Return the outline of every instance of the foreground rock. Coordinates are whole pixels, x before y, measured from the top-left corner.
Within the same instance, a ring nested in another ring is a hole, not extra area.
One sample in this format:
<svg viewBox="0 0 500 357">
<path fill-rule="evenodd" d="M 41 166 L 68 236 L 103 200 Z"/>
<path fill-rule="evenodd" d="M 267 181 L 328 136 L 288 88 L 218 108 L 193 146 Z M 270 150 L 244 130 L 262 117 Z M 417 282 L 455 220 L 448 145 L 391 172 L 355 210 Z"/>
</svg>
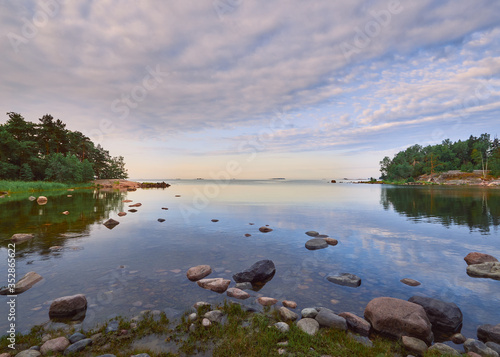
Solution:
<svg viewBox="0 0 500 357">
<path fill-rule="evenodd" d="M 85 295 L 81 294 L 76 295 L 68 296 L 58 298 L 53 301 L 50 307 L 49 312 L 49 318 L 72 318 L 84 315 L 87 308 L 87 301 Z"/>
<path fill-rule="evenodd" d="M 359 287 L 361 284 L 361 278 L 353 274 L 347 273 L 342 273 L 342 274 L 335 276 L 329 276 L 328 275 L 327 280 L 333 283 L 344 286 L 355 287 Z"/>
<path fill-rule="evenodd" d="M 319 312 L 316 316 L 315 319 L 321 327 L 333 328 L 334 329 L 346 331 L 347 329 L 347 324 L 346 320 L 342 317 L 336 314 L 332 310 L 325 308 L 321 308 Z"/>
<path fill-rule="evenodd" d="M 17 233 L 12 236 L 11 239 L 12 242 L 17 243 L 23 242 L 34 238 L 34 236 L 33 234 L 21 233 Z"/>
<path fill-rule="evenodd" d="M 426 297 L 414 296 L 409 299 L 409 301 L 417 304 L 423 307 L 432 325 L 432 329 L 435 335 L 441 335 L 450 336 L 460 331 L 463 320 L 463 315 L 459 307 L 455 303 L 445 302 L 437 299 Z"/>
<path fill-rule="evenodd" d="M 194 267 L 190 268 L 187 272 L 187 278 L 192 281 L 196 281 L 201 279 L 207 276 L 212 273 L 212 268 L 208 265 L 201 265 Z"/>
<path fill-rule="evenodd" d="M 70 344 L 69 340 L 65 337 L 57 337 L 59 338 L 52 339 L 47 341 L 41 346 L 40 351 L 43 355 L 45 355 L 51 352 L 63 352 Z"/>
<path fill-rule="evenodd" d="M 251 296 L 248 293 L 238 288 L 230 288 L 228 289 L 227 290 L 227 296 L 232 297 L 243 300 L 248 298 Z"/>
<path fill-rule="evenodd" d="M 500 324 L 494 325 L 489 324 L 479 325 L 477 332 L 477 335 L 478 339 L 484 342 L 488 342 L 488 341 L 500 344 Z"/>
<path fill-rule="evenodd" d="M 230 283 L 230 280 L 228 280 L 221 278 L 215 278 L 211 279 L 206 279 L 198 280 L 197 283 L 199 286 L 205 289 L 213 291 L 218 293 L 222 293 L 226 291 Z"/>
<path fill-rule="evenodd" d="M 29 272 L 23 276 L 15 285 L 15 289 L 12 293 L 7 287 L 0 289 L 0 295 L 15 295 L 20 294 L 24 292 L 29 289 L 38 282 L 44 278 L 35 272 Z"/>
<path fill-rule="evenodd" d="M 477 252 L 471 252 L 463 259 L 466 261 L 467 265 L 471 265 L 480 264 L 488 262 L 498 262 L 497 258 L 494 257 L 488 254 Z"/>
<path fill-rule="evenodd" d="M 320 326 L 319 324 L 315 319 L 311 318 L 304 318 L 297 322 L 297 327 L 304 332 L 310 335 L 315 335 L 319 330 Z"/>
<path fill-rule="evenodd" d="M 435 343 L 427 350 L 432 351 L 437 351 L 441 354 L 444 355 L 459 356 L 461 355 L 458 351 L 451 347 L 445 344 L 441 343 Z"/>
<path fill-rule="evenodd" d="M 430 345 L 433 339 L 432 326 L 423 307 L 417 304 L 403 300 L 389 297 L 380 297 L 372 300 L 367 304 L 364 314 L 366 320 L 371 323 L 373 330 L 393 337 L 400 338 L 405 335 L 423 340 L 426 344 Z"/>
<path fill-rule="evenodd" d="M 285 307 L 281 307 L 279 310 L 279 313 L 282 320 L 287 321 L 294 321 L 298 319 L 298 315 L 294 312 Z"/>
<path fill-rule="evenodd" d="M 352 313 L 348 312 L 343 312 L 338 315 L 342 317 L 346 320 L 348 329 L 363 336 L 364 336 L 368 337 L 370 332 L 371 326 L 369 322 L 362 318 Z"/>
<path fill-rule="evenodd" d="M 305 243 L 305 247 L 309 250 L 314 250 L 323 249 L 328 247 L 328 244 L 324 239 L 320 238 L 314 238 L 309 240 Z"/>
<path fill-rule="evenodd" d="M 487 278 L 495 279 L 496 280 L 500 280 L 500 262 L 487 262 L 485 263 L 470 265 L 467 268 L 467 274 L 472 277 Z"/>
<path fill-rule="evenodd" d="M 111 229 L 112 229 L 119 224 L 119 222 L 113 219 L 110 219 L 103 223 L 103 224 L 106 228 Z"/>
<path fill-rule="evenodd" d="M 234 275 L 233 276 L 234 281 L 238 283 L 248 282 L 252 283 L 263 283 L 268 281 L 272 279 L 276 271 L 274 263 L 270 260 L 262 260 L 255 263 L 249 268 L 241 272 Z"/>
<path fill-rule="evenodd" d="M 93 342 L 91 338 L 87 338 L 78 341 L 66 348 L 63 355 L 67 355 L 83 351 L 87 346 L 91 346 Z"/>
<path fill-rule="evenodd" d="M 483 342 L 477 340 L 471 339 L 467 339 L 464 344 L 464 348 L 466 352 L 473 352 L 478 354 L 482 356 L 491 357 L 499 357 L 499 354 L 490 348 L 486 346 Z"/>
</svg>

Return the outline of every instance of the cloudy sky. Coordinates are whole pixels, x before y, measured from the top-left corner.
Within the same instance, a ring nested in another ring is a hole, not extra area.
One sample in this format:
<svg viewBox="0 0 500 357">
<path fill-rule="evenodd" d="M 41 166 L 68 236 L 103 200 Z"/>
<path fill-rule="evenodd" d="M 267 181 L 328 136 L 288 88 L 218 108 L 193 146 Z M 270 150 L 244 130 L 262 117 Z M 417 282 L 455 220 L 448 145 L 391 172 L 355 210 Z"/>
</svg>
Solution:
<svg viewBox="0 0 500 357">
<path fill-rule="evenodd" d="M 79 130 L 104 147 L 114 156 L 124 155 L 131 178 L 177 178 L 214 177 L 261 178 L 279 177 L 312 179 L 379 176 L 379 160 L 413 144 L 436 144 L 447 138 L 456 140 L 483 133 L 500 134 L 500 4 L 498 0 L 443 0 L 395 1 L 364 0 L 336 1 L 263 0 L 131 1 L 106 0 L 92 1 L 47 0 L 31 1 L 0 0 L 0 108 L 4 113 L 15 111 L 34 123 L 47 112 L 64 121 L 70 130 Z"/>
</svg>

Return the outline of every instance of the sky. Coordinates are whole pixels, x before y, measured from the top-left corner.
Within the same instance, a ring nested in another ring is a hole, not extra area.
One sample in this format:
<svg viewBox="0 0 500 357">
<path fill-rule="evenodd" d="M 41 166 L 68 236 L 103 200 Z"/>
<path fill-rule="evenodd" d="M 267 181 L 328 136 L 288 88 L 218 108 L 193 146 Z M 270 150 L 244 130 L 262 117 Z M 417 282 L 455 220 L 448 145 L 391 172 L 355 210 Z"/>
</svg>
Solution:
<svg viewBox="0 0 500 357">
<path fill-rule="evenodd" d="M 500 134 L 500 4 L 499 0 L 339 1 L 259 0 L 135 1 L 113 0 L 86 1 L 70 0 L 0 0 L 0 111 L 21 113 L 28 121 L 36 122 L 47 112 L 66 123 L 69 130 L 80 131 L 109 151 L 112 156 L 124 156 L 130 178 L 210 178 L 263 179 L 277 177 L 292 179 L 326 179 L 379 177 L 379 161 L 411 145 L 435 145 L 448 138 L 454 141 L 487 132 L 494 136 Z M 1 114 L 0 124 L 9 118 Z"/>
</svg>

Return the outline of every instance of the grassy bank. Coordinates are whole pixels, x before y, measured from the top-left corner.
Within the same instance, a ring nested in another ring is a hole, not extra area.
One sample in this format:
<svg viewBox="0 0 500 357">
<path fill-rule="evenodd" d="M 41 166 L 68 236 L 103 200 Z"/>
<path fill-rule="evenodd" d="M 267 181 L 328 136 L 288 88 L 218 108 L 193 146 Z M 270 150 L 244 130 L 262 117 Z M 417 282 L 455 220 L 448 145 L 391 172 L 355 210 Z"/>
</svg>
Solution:
<svg viewBox="0 0 500 357">
<path fill-rule="evenodd" d="M 95 356 L 108 353 L 118 356 L 129 356 L 140 353 L 147 353 L 151 356 L 188 356 L 192 355 L 215 356 L 316 356 L 374 356 L 378 357 L 400 355 L 404 356 L 409 354 L 399 342 L 378 337 L 372 337 L 373 347 L 368 347 L 357 341 L 349 334 L 343 331 L 322 328 L 316 335 L 311 336 L 301 331 L 294 323 L 290 323 L 290 331 L 282 332 L 271 325 L 279 321 L 277 310 L 266 308 L 263 313 L 250 313 L 237 304 L 226 303 L 216 308 L 224 313 L 223 323 L 213 323 L 208 328 L 202 325 L 202 316 L 211 309 L 205 305 L 198 309 L 196 319 L 189 322 L 188 311 L 175 323 L 168 320 L 164 312 L 154 315 L 147 313 L 130 320 L 122 318 L 116 319 L 114 331 L 106 332 L 106 328 L 114 323 L 111 321 L 92 331 L 79 331 L 93 340 L 92 345 L 73 355 L 84 356 Z M 39 326 L 33 328 L 28 335 L 16 335 L 16 353 L 34 346 L 41 346 L 43 337 L 48 335 L 52 338 L 71 335 L 75 329 L 47 330 Z M 8 343 L 6 335 L 0 339 L 0 352 L 15 352 L 7 348 Z M 440 356 L 439 353 L 427 351 L 425 357 Z M 54 353 L 53 356 L 62 356 L 64 353 Z"/>
<path fill-rule="evenodd" d="M 16 193 L 25 192 L 48 191 L 69 189 L 72 188 L 90 188 L 95 186 L 92 182 L 86 183 L 60 183 L 56 182 L 36 181 L 12 181 L 0 180 L 0 192 Z"/>
</svg>

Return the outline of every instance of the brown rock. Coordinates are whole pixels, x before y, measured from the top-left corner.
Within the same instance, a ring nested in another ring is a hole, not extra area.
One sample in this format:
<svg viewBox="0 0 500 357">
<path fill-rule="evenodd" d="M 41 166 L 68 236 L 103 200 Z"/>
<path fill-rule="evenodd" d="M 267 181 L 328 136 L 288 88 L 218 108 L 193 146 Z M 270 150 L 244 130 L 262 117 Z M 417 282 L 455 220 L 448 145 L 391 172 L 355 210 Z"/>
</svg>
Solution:
<svg viewBox="0 0 500 357">
<path fill-rule="evenodd" d="M 31 239 L 35 237 L 34 236 L 33 234 L 20 233 L 19 233 L 12 235 L 11 240 L 12 242 L 17 243 L 23 242 Z"/>
<path fill-rule="evenodd" d="M 126 199 L 128 200 L 124 200 L 121 202 L 125 203 L 129 203 L 134 201 L 132 200 Z"/>
<path fill-rule="evenodd" d="M 199 286 L 205 289 L 213 291 L 218 293 L 222 293 L 226 291 L 230 283 L 230 280 L 228 280 L 221 278 L 215 278 L 211 279 L 206 279 L 198 280 L 197 283 Z"/>
<path fill-rule="evenodd" d="M 130 207 L 138 207 L 142 206 L 142 203 L 138 203 L 134 204 L 128 206 Z"/>
<path fill-rule="evenodd" d="M 405 278 L 400 280 L 400 282 L 409 286 L 417 286 L 421 285 L 421 283 L 413 279 L 409 278 Z"/>
<path fill-rule="evenodd" d="M 70 344 L 69 340 L 65 337 L 59 337 L 57 338 L 46 341 L 41 347 L 40 350 L 43 356 L 51 352 L 63 352 Z"/>
<path fill-rule="evenodd" d="M 38 282 L 44 278 L 35 272 L 29 272 L 23 276 L 15 285 L 15 288 L 14 292 L 10 292 L 8 288 L 4 288 L 0 290 L 0 295 L 15 295 L 24 292 L 29 289 Z"/>
<path fill-rule="evenodd" d="M 264 227 L 260 227 L 259 230 L 260 232 L 265 233 L 273 231 L 274 230 L 266 226 L 262 226 Z"/>
<path fill-rule="evenodd" d="M 47 197 L 43 196 L 39 196 L 37 199 L 37 203 L 40 205 L 45 205 L 48 201 Z"/>
<path fill-rule="evenodd" d="M 278 302 L 277 299 L 272 298 L 268 297 L 259 297 L 257 301 L 259 301 L 257 302 L 263 306 L 271 306 L 277 303 Z"/>
<path fill-rule="evenodd" d="M 430 345 L 433 339 L 433 335 L 431 329 L 431 324 L 423 307 L 419 305 L 404 300 L 388 297 L 380 297 L 372 300 L 368 303 L 365 309 L 364 316 L 368 322 L 370 322 L 374 330 L 387 335 L 399 338 L 405 335 L 418 338 Z"/>
<path fill-rule="evenodd" d="M 490 255 L 484 253 L 476 252 L 471 252 L 463 259 L 466 261 L 467 265 L 482 264 L 480 263 L 491 262 L 498 262 L 498 260 L 494 257 Z"/>
<path fill-rule="evenodd" d="M 282 301 L 283 306 L 294 309 L 297 307 L 297 303 L 293 301 L 283 300 L 285 301 Z"/>
<path fill-rule="evenodd" d="M 125 212 L 119 212 L 117 215 L 121 217 L 127 215 L 127 213 Z"/>
<path fill-rule="evenodd" d="M 58 298 L 53 301 L 50 307 L 49 312 L 49 318 L 57 318 L 72 317 L 82 312 L 86 311 L 87 307 L 87 301 L 85 295 L 81 294 L 76 295 L 68 296 Z"/>
<path fill-rule="evenodd" d="M 187 272 L 187 278 L 192 281 L 196 281 L 201 279 L 207 276 L 212 273 L 212 268 L 208 265 L 200 265 L 195 267 L 191 267 Z"/>
<path fill-rule="evenodd" d="M 105 228 L 112 229 L 119 224 L 119 222 L 113 219 L 110 219 L 103 223 L 103 225 L 107 227 Z"/>
<path fill-rule="evenodd" d="M 240 289 L 236 288 L 230 288 L 228 289 L 227 290 L 227 294 L 229 297 L 233 297 L 239 299 L 246 299 L 250 297 L 250 294 Z"/>
<path fill-rule="evenodd" d="M 127 211 L 134 213 L 138 211 L 135 209 L 131 209 Z"/>
<path fill-rule="evenodd" d="M 334 239 L 335 238 L 325 237 L 327 238 L 323 238 L 326 242 L 328 245 L 335 246 L 338 244 L 338 240 Z"/>
<path fill-rule="evenodd" d="M 363 336 L 364 336 L 368 337 L 369 335 L 371 326 L 369 322 L 362 318 L 352 313 L 348 312 L 343 312 L 338 315 L 342 317 L 346 320 L 348 329 Z"/>
</svg>

